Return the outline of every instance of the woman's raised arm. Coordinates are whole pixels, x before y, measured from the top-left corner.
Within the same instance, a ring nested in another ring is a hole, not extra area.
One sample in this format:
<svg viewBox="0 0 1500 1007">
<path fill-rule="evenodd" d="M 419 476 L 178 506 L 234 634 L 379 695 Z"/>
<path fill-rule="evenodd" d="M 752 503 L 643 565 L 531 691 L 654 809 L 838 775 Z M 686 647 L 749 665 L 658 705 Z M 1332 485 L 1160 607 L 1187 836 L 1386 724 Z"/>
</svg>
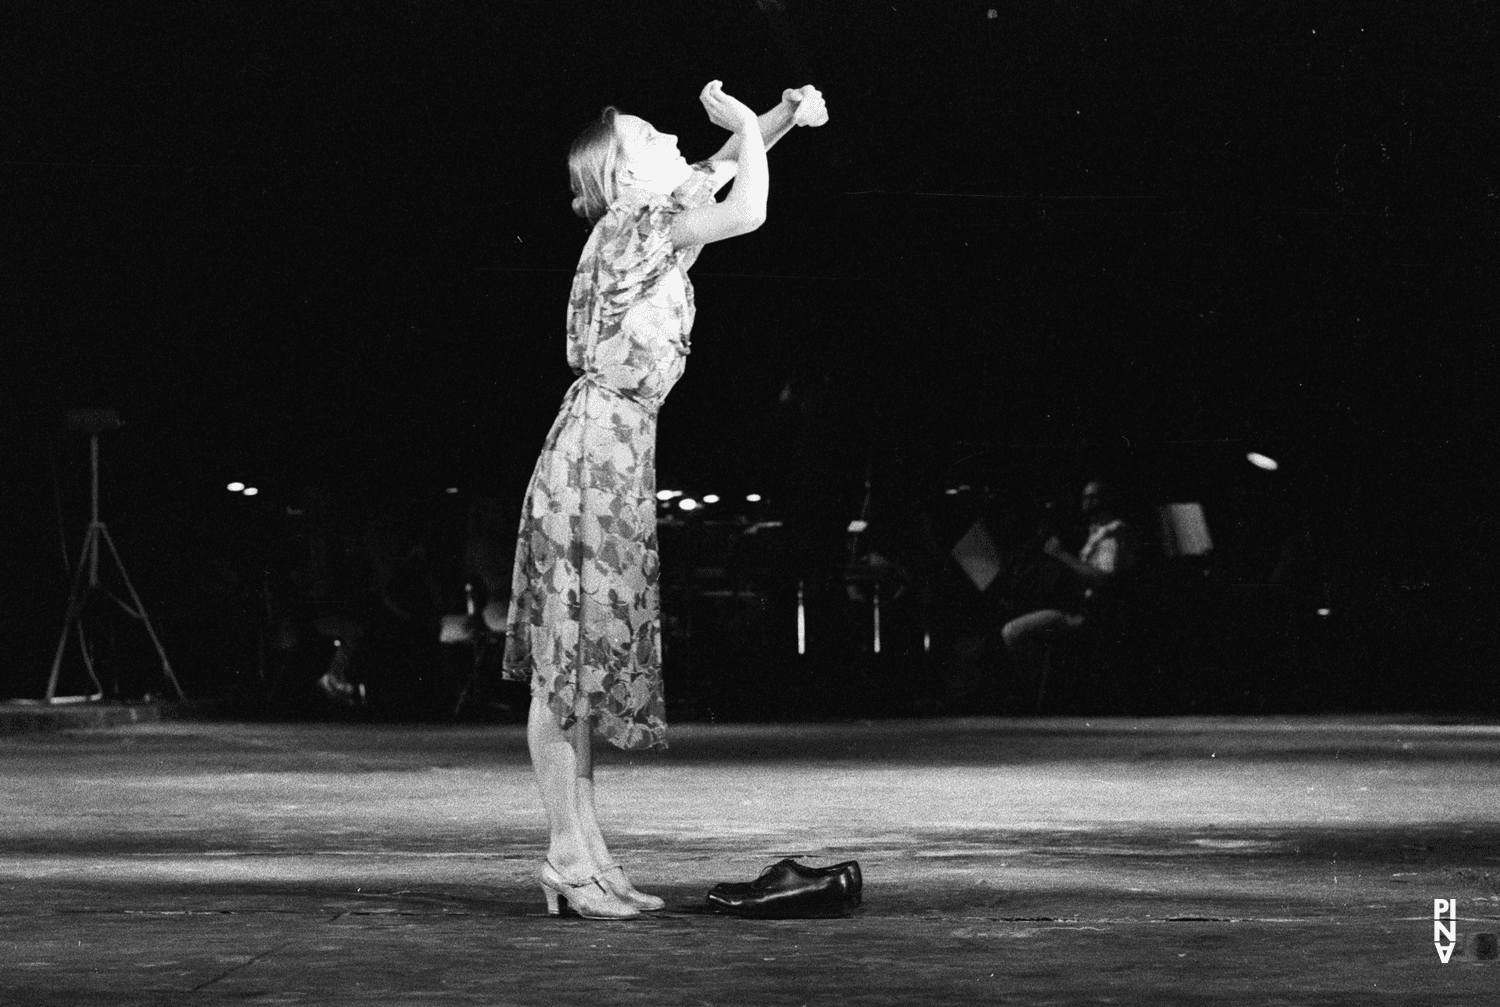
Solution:
<svg viewBox="0 0 1500 1007">
<path fill-rule="evenodd" d="M 781 103 L 758 117 L 764 148 L 768 152 L 775 143 L 795 126 L 820 126 L 827 122 L 826 104 L 820 91 L 811 84 L 800 88 L 784 90 Z M 709 160 L 715 163 L 722 182 L 734 177 L 741 144 L 740 136 L 732 136 Z"/>
<path fill-rule="evenodd" d="M 721 82 L 712 80 L 699 95 L 711 122 L 732 131 L 740 142 L 739 161 L 736 184 L 728 197 L 722 202 L 711 203 L 677 213 L 672 225 L 671 238 L 676 247 L 696 246 L 748 233 L 758 228 L 765 220 L 769 182 L 765 146 L 757 117 L 745 104 L 723 92 Z"/>
</svg>

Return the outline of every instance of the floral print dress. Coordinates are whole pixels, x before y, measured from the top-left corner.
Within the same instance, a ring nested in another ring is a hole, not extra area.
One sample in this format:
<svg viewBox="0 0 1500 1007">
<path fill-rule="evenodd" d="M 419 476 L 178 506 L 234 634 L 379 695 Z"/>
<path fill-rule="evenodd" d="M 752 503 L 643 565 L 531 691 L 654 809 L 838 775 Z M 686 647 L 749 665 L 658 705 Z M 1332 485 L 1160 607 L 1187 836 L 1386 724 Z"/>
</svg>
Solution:
<svg viewBox="0 0 1500 1007">
<path fill-rule="evenodd" d="M 530 682 L 533 696 L 544 698 L 564 729 L 587 718 L 606 739 L 620 748 L 666 747 L 661 660 L 654 453 L 657 411 L 684 369 L 695 308 L 688 271 L 702 247 L 673 248 L 669 232 L 675 212 L 712 201 L 717 185 L 706 161 L 670 196 L 627 188 L 596 224 L 579 260 L 568 307 L 567 358 L 578 378 L 568 390 L 533 471 L 520 521 L 504 666 L 505 677 Z"/>
</svg>

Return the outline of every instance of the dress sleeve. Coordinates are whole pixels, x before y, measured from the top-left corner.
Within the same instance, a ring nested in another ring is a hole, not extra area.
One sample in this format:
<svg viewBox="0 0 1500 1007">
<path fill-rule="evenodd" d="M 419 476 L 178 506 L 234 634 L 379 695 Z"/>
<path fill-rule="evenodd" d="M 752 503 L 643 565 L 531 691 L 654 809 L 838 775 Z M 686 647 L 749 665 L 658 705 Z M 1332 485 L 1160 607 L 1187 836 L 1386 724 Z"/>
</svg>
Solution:
<svg viewBox="0 0 1500 1007">
<path fill-rule="evenodd" d="M 593 348 L 619 325 L 621 317 L 633 303 L 649 295 L 657 283 L 676 265 L 678 254 L 672 244 L 670 234 L 672 215 L 678 207 L 665 201 L 647 200 L 616 204 L 597 222 L 579 262 L 570 294 L 568 318 L 568 362 L 575 372 L 582 373 L 593 353 Z"/>
<path fill-rule="evenodd" d="M 597 294 L 599 303 L 606 315 L 623 310 L 640 297 L 647 296 L 661 278 L 677 265 L 677 253 L 670 235 L 673 216 L 679 206 L 648 202 L 637 206 L 621 209 L 600 223 L 603 228 L 598 246 L 599 265 Z"/>
</svg>

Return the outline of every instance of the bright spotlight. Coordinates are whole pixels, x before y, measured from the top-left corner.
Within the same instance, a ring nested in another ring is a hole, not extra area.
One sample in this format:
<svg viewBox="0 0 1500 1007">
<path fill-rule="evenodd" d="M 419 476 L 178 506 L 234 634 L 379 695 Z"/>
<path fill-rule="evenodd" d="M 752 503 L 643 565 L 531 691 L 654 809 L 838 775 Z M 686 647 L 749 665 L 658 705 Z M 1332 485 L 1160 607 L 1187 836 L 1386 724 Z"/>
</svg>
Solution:
<svg viewBox="0 0 1500 1007">
<path fill-rule="evenodd" d="M 716 494 L 705 494 L 702 499 L 703 503 L 708 504 L 714 504 L 720 502 L 720 497 Z"/>
<path fill-rule="evenodd" d="M 691 511 L 699 507 L 698 502 L 691 498 L 684 498 L 678 501 L 678 507 L 685 511 Z"/>
<path fill-rule="evenodd" d="M 1277 471 L 1280 465 L 1273 459 L 1261 453 L 1252 451 L 1248 453 L 1246 457 L 1249 462 L 1256 467 L 1266 471 Z"/>
<path fill-rule="evenodd" d="M 229 482 L 226 488 L 229 492 L 236 493 L 242 492 L 245 488 L 245 484 L 239 481 Z"/>
<path fill-rule="evenodd" d="M 245 486 L 242 491 L 243 495 L 248 497 L 257 495 L 259 491 L 258 488 L 251 486 Z"/>
<path fill-rule="evenodd" d="M 751 493 L 746 495 L 745 500 L 751 503 L 757 503 L 762 500 L 762 496 L 757 493 Z"/>
</svg>

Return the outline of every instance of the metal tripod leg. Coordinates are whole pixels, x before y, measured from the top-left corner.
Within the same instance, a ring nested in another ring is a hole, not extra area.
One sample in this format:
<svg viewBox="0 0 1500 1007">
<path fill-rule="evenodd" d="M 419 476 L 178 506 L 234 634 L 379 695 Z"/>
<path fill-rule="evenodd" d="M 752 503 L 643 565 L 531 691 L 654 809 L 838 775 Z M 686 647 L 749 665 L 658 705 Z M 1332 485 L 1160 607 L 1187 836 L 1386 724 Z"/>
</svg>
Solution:
<svg viewBox="0 0 1500 1007">
<path fill-rule="evenodd" d="M 89 561 L 92 549 L 97 548 L 97 536 L 102 526 L 92 522 L 84 539 L 83 548 L 77 564 L 69 596 L 69 603 L 63 627 L 55 653 L 45 697 L 50 702 L 54 698 L 59 680 L 61 665 L 69 632 L 78 623 L 83 603 L 81 588 L 85 570 L 94 570 Z M 104 690 L 90 663 L 86 661 L 86 669 L 100 697 Z M 95 586 L 90 582 L 89 589 Z"/>
<path fill-rule="evenodd" d="M 494 637 L 487 633 L 476 641 L 474 657 L 469 674 L 461 690 L 453 710 L 452 717 L 457 718 L 463 709 L 482 672 L 484 662 L 495 643 Z"/>
<path fill-rule="evenodd" d="M 122 560 L 105 525 L 100 522 L 97 527 L 108 547 L 133 602 L 137 613 L 147 632 L 161 660 L 164 674 L 173 687 L 179 700 L 186 700 L 186 696 L 170 666 L 167 656 L 157 636 L 144 606 L 129 577 Z"/>
</svg>

